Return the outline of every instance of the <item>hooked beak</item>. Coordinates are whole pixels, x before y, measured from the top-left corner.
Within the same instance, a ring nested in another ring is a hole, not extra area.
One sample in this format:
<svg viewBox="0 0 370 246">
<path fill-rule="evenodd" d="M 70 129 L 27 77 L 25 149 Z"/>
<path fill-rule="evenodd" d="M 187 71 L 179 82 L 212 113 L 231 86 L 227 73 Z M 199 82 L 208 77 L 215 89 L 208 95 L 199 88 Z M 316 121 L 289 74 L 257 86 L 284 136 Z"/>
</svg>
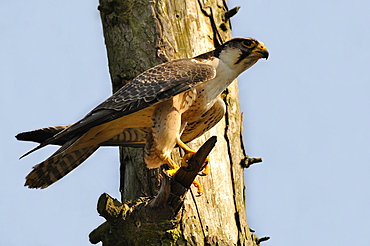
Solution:
<svg viewBox="0 0 370 246">
<path fill-rule="evenodd" d="M 267 60 L 269 56 L 269 53 L 266 47 L 262 44 L 261 44 L 257 46 L 252 52 L 257 54 L 260 58 L 265 58 Z"/>
</svg>

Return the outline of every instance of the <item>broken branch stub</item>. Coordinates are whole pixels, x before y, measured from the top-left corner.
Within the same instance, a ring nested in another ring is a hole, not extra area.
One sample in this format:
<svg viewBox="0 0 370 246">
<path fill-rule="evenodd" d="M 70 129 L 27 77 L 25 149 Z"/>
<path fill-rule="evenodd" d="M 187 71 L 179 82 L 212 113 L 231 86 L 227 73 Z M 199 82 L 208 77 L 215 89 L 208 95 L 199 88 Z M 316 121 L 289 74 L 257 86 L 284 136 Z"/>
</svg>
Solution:
<svg viewBox="0 0 370 246">
<path fill-rule="evenodd" d="M 181 205 L 185 195 L 187 191 L 200 171 L 202 170 L 204 162 L 215 145 L 217 141 L 217 136 L 213 136 L 205 142 L 199 149 L 188 161 L 188 167 L 181 167 L 171 179 L 166 174 L 162 180 L 161 188 L 159 192 L 155 198 L 150 202 L 150 206 L 155 207 L 161 206 L 166 203 L 168 204 L 177 212 Z"/>
<path fill-rule="evenodd" d="M 105 245 L 155 245 L 154 243 L 162 240 L 167 231 L 175 230 L 179 225 L 179 217 L 177 216 L 185 198 L 186 193 L 197 175 L 203 167 L 203 163 L 215 145 L 217 139 L 214 135 L 188 160 L 188 167 L 182 168 L 171 178 L 164 174 L 160 190 L 156 197 L 152 198 L 148 197 L 140 197 L 135 201 L 131 201 L 124 204 L 104 193 L 100 196 L 97 209 L 99 214 L 107 220 L 107 221 L 91 232 L 89 236 L 91 243 L 95 244 L 101 242 Z"/>
<path fill-rule="evenodd" d="M 217 141 L 217 136 L 213 136 L 207 140 L 199 149 L 188 161 L 188 167 L 184 168 L 185 167 L 181 167 L 177 173 L 175 174 L 174 179 L 185 187 L 189 188 L 196 177 L 203 167 L 204 162 L 215 145 Z"/>
</svg>

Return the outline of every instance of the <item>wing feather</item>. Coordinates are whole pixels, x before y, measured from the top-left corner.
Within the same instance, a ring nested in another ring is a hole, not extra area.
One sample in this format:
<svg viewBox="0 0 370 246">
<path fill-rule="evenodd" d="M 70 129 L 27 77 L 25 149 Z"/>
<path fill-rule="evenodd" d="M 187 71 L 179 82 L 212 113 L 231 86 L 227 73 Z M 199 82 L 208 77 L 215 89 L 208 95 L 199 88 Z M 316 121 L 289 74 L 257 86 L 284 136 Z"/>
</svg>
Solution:
<svg viewBox="0 0 370 246">
<path fill-rule="evenodd" d="M 197 63 L 192 59 L 181 59 L 161 64 L 145 71 L 123 87 L 110 97 L 95 108 L 81 120 L 43 142 L 38 146 L 25 154 L 21 158 L 49 144 L 53 144 L 59 141 L 59 139 L 67 139 L 71 137 L 85 133 L 92 127 L 108 122 L 151 106 L 168 99 L 176 95 L 191 89 L 201 84 L 214 78 L 216 74 L 215 70 L 212 66 L 205 64 Z"/>
</svg>

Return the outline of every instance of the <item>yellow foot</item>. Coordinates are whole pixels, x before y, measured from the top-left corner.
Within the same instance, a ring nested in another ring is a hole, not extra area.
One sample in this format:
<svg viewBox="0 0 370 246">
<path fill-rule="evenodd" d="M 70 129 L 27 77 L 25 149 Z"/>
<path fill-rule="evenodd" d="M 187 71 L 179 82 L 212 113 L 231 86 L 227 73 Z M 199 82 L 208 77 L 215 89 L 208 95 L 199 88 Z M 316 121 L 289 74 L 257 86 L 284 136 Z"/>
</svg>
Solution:
<svg viewBox="0 0 370 246">
<path fill-rule="evenodd" d="M 167 164 L 168 165 L 170 169 L 165 171 L 166 174 L 170 177 L 174 176 L 177 171 L 178 171 L 179 167 L 170 157 L 167 157 L 164 159 Z"/>
<path fill-rule="evenodd" d="M 188 147 L 186 144 L 179 139 L 177 139 L 177 143 L 179 147 L 183 149 L 186 153 L 181 162 L 181 166 L 188 167 L 188 161 L 196 152 Z M 199 174 L 202 176 L 208 175 L 209 173 L 209 166 L 208 166 L 210 159 L 207 157 L 204 162 L 202 168 L 203 171 Z"/>
<path fill-rule="evenodd" d="M 179 167 L 173 169 L 167 170 L 165 172 L 169 177 L 173 177 L 177 172 L 179 169 Z"/>
<path fill-rule="evenodd" d="M 205 176 L 209 174 L 210 170 L 209 161 L 209 159 L 208 156 L 204 163 L 202 171 L 198 174 L 201 176 Z"/>
<path fill-rule="evenodd" d="M 202 187 L 199 182 L 194 180 L 192 183 L 197 189 L 197 195 L 198 197 L 202 195 L 204 191 Z M 170 177 L 173 177 L 177 172 L 179 169 L 179 167 L 176 167 L 176 168 L 164 171 L 166 172 L 164 173 Z"/>
<path fill-rule="evenodd" d="M 202 195 L 204 191 L 200 183 L 199 182 L 194 180 L 192 184 L 197 188 L 197 195 L 198 197 Z"/>
<path fill-rule="evenodd" d="M 181 166 L 186 167 L 188 167 L 188 160 L 197 152 L 192 150 L 186 153 L 182 159 L 181 164 Z M 201 176 L 205 176 L 209 174 L 209 170 L 210 170 L 209 166 L 209 162 L 210 162 L 209 158 L 207 157 L 204 162 L 202 167 L 202 171 L 198 174 Z"/>
</svg>

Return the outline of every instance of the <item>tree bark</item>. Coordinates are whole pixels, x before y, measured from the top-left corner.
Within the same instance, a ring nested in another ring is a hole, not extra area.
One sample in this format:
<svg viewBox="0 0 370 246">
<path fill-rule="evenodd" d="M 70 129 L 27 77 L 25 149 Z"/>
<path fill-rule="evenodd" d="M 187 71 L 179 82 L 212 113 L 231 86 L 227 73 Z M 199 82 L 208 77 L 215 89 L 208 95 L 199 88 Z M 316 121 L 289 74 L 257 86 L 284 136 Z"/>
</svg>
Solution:
<svg viewBox="0 0 370 246">
<path fill-rule="evenodd" d="M 260 240 L 251 233 L 246 220 L 245 191 L 243 169 L 250 160 L 245 154 L 243 147 L 237 82 L 233 82 L 225 92 L 225 101 L 227 105 L 227 112 L 223 120 L 201 137 L 191 142 L 189 146 L 196 150 L 212 136 L 217 136 L 217 143 L 210 155 L 210 172 L 208 176 L 196 178 L 204 188 L 205 192 L 202 197 L 195 197 L 191 187 L 188 193 L 188 186 L 162 176 L 160 169 L 147 169 L 143 159 L 143 150 L 136 148 L 120 148 L 121 156 L 120 184 L 121 202 L 103 194 L 98 201 L 98 213 L 108 220 L 90 234 L 90 242 L 95 243 L 102 242 L 104 246 L 117 245 L 258 245 Z M 208 51 L 231 38 L 229 18 L 236 13 L 237 9 L 229 11 L 224 0 L 209 1 L 205 0 L 100 0 L 100 9 L 108 56 L 110 73 L 114 91 L 130 81 L 143 71 L 160 63 L 175 59 L 192 57 Z M 177 162 L 181 159 L 179 150 L 174 150 L 173 157 Z"/>
</svg>

